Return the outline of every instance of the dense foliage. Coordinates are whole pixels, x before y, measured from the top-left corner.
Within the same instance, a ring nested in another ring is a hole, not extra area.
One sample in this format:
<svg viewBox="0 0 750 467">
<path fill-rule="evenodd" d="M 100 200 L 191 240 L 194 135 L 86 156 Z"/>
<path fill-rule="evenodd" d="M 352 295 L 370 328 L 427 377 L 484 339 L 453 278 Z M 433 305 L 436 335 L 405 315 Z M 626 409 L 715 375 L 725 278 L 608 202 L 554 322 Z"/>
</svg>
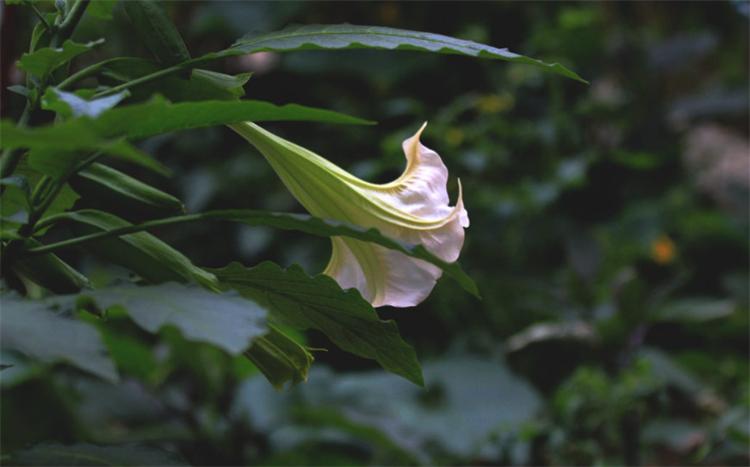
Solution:
<svg viewBox="0 0 750 467">
<path fill-rule="evenodd" d="M 750 189 L 748 142 L 748 11 L 746 3 L 514 3 L 121 2 L 11 1 L 2 12 L 2 273 L 2 460 L 16 464 L 284 464 L 747 464 L 750 441 L 748 349 L 748 216 Z M 403 171 L 402 141 L 428 120 L 424 143 L 439 152 L 451 172 L 450 193 L 459 176 L 471 220 L 460 262 L 448 264 L 421 247 L 399 243 L 375 231 L 304 215 L 264 158 L 223 124 L 252 120 L 322 155 L 367 181 L 386 182 Z M 345 291 L 321 272 L 330 254 L 328 236 L 362 239 L 433 263 L 445 272 L 429 299 L 413 309 L 374 308 L 354 290 Z M 497 44 L 540 60 L 480 44 Z"/>
</svg>

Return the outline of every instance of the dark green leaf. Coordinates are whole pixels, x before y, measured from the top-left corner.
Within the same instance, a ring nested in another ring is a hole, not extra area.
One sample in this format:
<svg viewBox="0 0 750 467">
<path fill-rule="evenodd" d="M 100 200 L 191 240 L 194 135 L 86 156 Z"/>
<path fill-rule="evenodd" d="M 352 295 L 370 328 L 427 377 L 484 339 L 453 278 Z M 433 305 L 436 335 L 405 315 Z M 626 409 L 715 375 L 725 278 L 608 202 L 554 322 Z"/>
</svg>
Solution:
<svg viewBox="0 0 750 467">
<path fill-rule="evenodd" d="M 111 20 L 113 17 L 113 10 L 116 4 L 117 4 L 117 0 L 95 0 L 90 2 L 87 8 L 86 12 L 94 17 L 98 19 L 105 20 Z"/>
<path fill-rule="evenodd" d="M 240 98 L 245 95 L 244 85 L 246 84 L 252 75 L 252 73 L 243 73 L 236 75 L 229 75 L 208 70 L 194 69 L 192 73 L 191 81 L 195 83 L 196 87 L 203 89 L 211 89 L 216 93 L 223 92 L 234 98 Z M 190 100 L 200 100 L 194 98 Z"/>
<path fill-rule="evenodd" d="M 52 444 L 41 444 L 13 454 L 10 462 L 15 465 L 54 465 L 77 466 L 136 466 L 153 465 L 166 466 L 189 465 L 176 454 L 171 452 L 144 445 L 130 444 L 111 446 L 99 446 L 91 444 L 76 444 L 72 445 Z M 94 0 L 93 4 L 100 0 Z"/>
<path fill-rule="evenodd" d="M 40 78 L 44 78 L 51 72 L 57 68 L 67 63 L 79 55 L 88 51 L 94 47 L 103 43 L 103 39 L 83 44 L 74 42 L 70 40 L 65 41 L 61 48 L 42 48 L 30 53 L 24 53 L 21 57 L 18 63 L 19 68 Z"/>
<path fill-rule="evenodd" d="M 79 176 L 92 181 L 120 194 L 150 206 L 177 211 L 184 211 L 184 207 L 181 201 L 172 195 L 165 193 L 130 176 L 117 170 L 102 164 L 95 163 L 87 168 L 79 172 Z"/>
<path fill-rule="evenodd" d="M 17 274 L 34 282 L 56 293 L 74 293 L 89 285 L 88 279 L 58 257 L 53 254 L 50 253 L 41 255 L 21 258 L 14 262 L 12 268 Z M 29 239 L 25 241 L 27 247 L 41 246 L 39 242 L 33 239 Z"/>
<path fill-rule="evenodd" d="M 25 222 L 26 216 L 17 217 L 19 213 L 28 212 L 27 196 L 24 190 L 15 186 L 8 186 L 0 198 L 0 215 L 5 218 L 15 215 L 17 221 L 23 220 Z M 66 183 L 58 194 L 46 212 L 48 216 L 65 211 L 74 205 L 74 204 L 79 197 Z M 22 176 L 26 178 L 30 186 L 34 186 L 42 179 L 42 174 L 30 167 L 26 160 L 22 160 L 17 167 L 14 173 L 19 176 Z"/>
<path fill-rule="evenodd" d="M 14 85 L 6 87 L 8 90 L 16 94 L 20 95 L 24 97 L 28 97 L 30 95 L 30 91 L 26 86 L 20 85 Z"/>
<path fill-rule="evenodd" d="M 84 125 L 74 124 L 67 128 L 64 124 L 36 129 L 16 128 L 4 121 L 0 125 L 0 135 L 3 139 L 0 146 L 5 147 L 26 147 L 31 149 L 29 156 L 29 165 L 33 168 L 44 174 L 57 178 L 68 173 L 70 169 L 90 156 L 92 152 L 101 151 L 106 154 L 113 155 L 166 176 L 170 171 L 160 163 L 125 141 L 121 140 L 109 140 L 99 137 L 89 128 Z M 71 119 L 70 122 L 78 122 L 78 119 Z"/>
<path fill-rule="evenodd" d="M 295 341 L 272 326 L 269 333 L 253 342 L 253 346 L 244 354 L 260 370 L 273 386 L 280 390 L 287 381 L 295 384 L 307 380 L 308 371 L 314 359 L 310 353 Z"/>
<path fill-rule="evenodd" d="M 84 99 L 73 93 L 70 93 L 51 87 L 45 93 L 42 102 L 42 107 L 48 110 L 52 110 L 64 117 L 78 117 L 83 116 L 95 118 L 105 111 L 115 106 L 128 96 L 129 92 L 126 90 L 122 92 L 105 97 L 91 100 Z"/>
<path fill-rule="evenodd" d="M 332 278 L 322 275 L 310 277 L 301 268 L 294 266 L 286 270 L 273 263 L 265 262 L 253 268 L 246 268 L 236 263 L 214 271 L 223 286 L 237 290 L 243 295 L 267 306 L 271 313 L 271 320 L 302 329 L 315 329 L 321 331 L 335 344 L 344 350 L 362 357 L 376 360 L 387 370 L 402 376 L 419 385 L 423 384 L 421 370 L 413 348 L 401 339 L 394 321 L 382 321 L 368 302 L 354 289 L 343 291 Z"/>
<path fill-rule="evenodd" d="M 49 305 L 42 301 L 34 301 L 4 296 L 3 301 L 1 335 L 0 344 L 2 348 L 17 351 L 30 357 L 46 362 L 64 361 L 113 382 L 117 381 L 118 377 L 114 366 L 106 355 L 106 350 L 96 329 L 85 323 L 57 315 L 46 309 Z"/>
<path fill-rule="evenodd" d="M 253 301 L 243 298 L 232 292 L 217 294 L 198 287 L 172 283 L 140 287 L 133 286 L 111 287 L 89 293 L 85 296 L 92 298 L 103 309 L 118 305 L 124 307 L 131 318 L 140 326 L 150 332 L 155 333 L 165 326 L 172 325 L 179 329 L 186 339 L 213 344 L 231 354 L 236 355 L 248 349 L 254 340 L 267 332 L 265 322 L 266 310 Z"/>
<path fill-rule="evenodd" d="M 184 255 L 156 237 L 146 232 L 140 232 L 116 238 L 108 238 L 95 241 L 87 244 L 87 250 L 136 273 L 149 282 L 158 283 L 173 281 L 182 282 L 190 282 L 194 281 L 210 288 L 215 287 L 216 280 L 214 275 L 194 265 Z M 91 210 L 83 210 L 66 213 L 65 218 L 83 226 L 83 233 L 111 230 L 117 228 L 132 225 L 126 221 L 106 212 Z"/>
<path fill-rule="evenodd" d="M 245 121 L 283 121 L 287 120 L 314 121 L 349 124 L 366 124 L 370 122 L 334 112 L 291 104 L 280 106 L 260 101 L 213 101 L 170 103 L 162 98 L 141 104 L 113 108 L 103 113 L 96 119 L 85 117 L 71 118 L 59 124 L 32 128 L 18 128 L 9 120 L 0 121 L 0 147 L 4 149 L 27 148 L 40 151 L 41 155 L 32 155 L 32 166 L 45 173 L 59 173 L 61 167 L 69 167 L 71 163 L 84 159 L 88 155 L 79 151 L 102 150 L 109 154 L 117 155 L 161 172 L 166 171 L 160 164 L 119 138 L 137 139 L 180 130 Z M 59 153 L 78 151 L 60 163 Z"/>
<path fill-rule="evenodd" d="M 437 34 L 382 27 L 342 24 L 338 25 L 316 25 L 294 26 L 270 33 L 243 37 L 228 49 L 202 57 L 196 60 L 207 60 L 227 56 L 267 51 L 285 52 L 299 50 L 369 48 L 391 50 L 408 50 L 437 53 L 463 55 L 480 58 L 493 59 L 532 65 L 586 83 L 579 75 L 558 63 L 548 63 L 511 52 L 505 48 L 499 48 Z"/>
<path fill-rule="evenodd" d="M 164 10 L 162 5 L 155 1 L 147 0 L 128 0 L 123 3 L 125 11 L 133 24 L 136 34 L 141 42 L 145 44 L 159 62 L 167 66 L 180 63 L 190 59 L 190 54 L 179 32 Z"/>
</svg>

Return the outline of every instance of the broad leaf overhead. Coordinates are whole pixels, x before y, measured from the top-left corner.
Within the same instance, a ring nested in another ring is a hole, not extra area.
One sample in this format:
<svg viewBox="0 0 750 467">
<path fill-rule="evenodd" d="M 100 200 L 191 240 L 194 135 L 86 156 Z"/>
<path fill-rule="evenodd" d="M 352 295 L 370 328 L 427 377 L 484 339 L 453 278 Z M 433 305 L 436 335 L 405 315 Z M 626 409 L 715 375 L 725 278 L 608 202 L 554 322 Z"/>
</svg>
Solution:
<svg viewBox="0 0 750 467">
<path fill-rule="evenodd" d="M 299 50 L 322 49 L 344 49 L 367 48 L 391 50 L 407 50 L 459 55 L 498 60 L 532 65 L 586 83 L 579 75 L 558 63 L 548 63 L 512 52 L 505 48 L 500 48 L 438 34 L 383 27 L 341 24 L 339 25 L 316 25 L 294 26 L 278 31 L 265 34 L 245 36 L 234 44 L 229 49 L 202 57 L 199 61 L 233 55 L 269 51 L 283 52 Z"/>
</svg>

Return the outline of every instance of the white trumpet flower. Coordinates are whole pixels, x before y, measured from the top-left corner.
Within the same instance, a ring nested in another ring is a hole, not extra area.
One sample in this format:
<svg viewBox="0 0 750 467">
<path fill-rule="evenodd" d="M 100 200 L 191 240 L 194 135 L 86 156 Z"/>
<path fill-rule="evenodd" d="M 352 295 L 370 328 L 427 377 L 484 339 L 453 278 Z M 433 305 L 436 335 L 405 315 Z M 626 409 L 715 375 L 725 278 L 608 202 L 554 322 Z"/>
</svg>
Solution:
<svg viewBox="0 0 750 467">
<path fill-rule="evenodd" d="M 468 215 L 463 205 L 460 181 L 457 204 L 451 208 L 447 191 L 448 171 L 438 154 L 420 143 L 420 136 L 427 124 L 402 143 L 407 162 L 405 172 L 394 181 L 384 184 L 374 184 L 361 180 L 322 157 L 304 148 L 283 139 L 250 122 L 229 125 L 262 153 L 296 199 L 314 216 L 341 221 L 366 228 L 375 228 L 386 236 L 412 244 L 420 244 L 433 254 L 449 263 L 458 259 L 464 240 L 464 228 L 469 226 Z M 332 237 L 332 257 L 323 273 L 332 277 L 344 288 L 355 288 L 374 306 L 407 307 L 417 305 L 429 295 L 442 271 L 430 263 L 378 245 L 345 237 Z"/>
</svg>

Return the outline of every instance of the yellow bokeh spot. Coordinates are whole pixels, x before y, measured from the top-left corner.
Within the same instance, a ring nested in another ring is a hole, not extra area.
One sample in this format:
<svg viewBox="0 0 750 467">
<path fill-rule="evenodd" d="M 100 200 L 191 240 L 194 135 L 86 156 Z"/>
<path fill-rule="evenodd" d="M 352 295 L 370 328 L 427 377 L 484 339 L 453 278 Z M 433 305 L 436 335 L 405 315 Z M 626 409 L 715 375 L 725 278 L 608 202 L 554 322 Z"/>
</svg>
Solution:
<svg viewBox="0 0 750 467">
<path fill-rule="evenodd" d="M 651 244 L 651 257 L 656 263 L 663 264 L 671 263 L 674 259 L 676 254 L 676 247 L 673 241 L 667 235 L 661 235 Z"/>
<path fill-rule="evenodd" d="M 451 128 L 446 131 L 445 135 L 445 139 L 448 144 L 452 146 L 459 146 L 463 142 L 465 137 L 464 133 L 461 129 L 457 128 Z"/>
<path fill-rule="evenodd" d="M 511 109 L 514 104 L 514 100 L 513 96 L 507 93 L 499 95 L 488 95 L 479 97 L 476 102 L 476 106 L 480 113 L 492 114 L 499 113 Z"/>
</svg>

